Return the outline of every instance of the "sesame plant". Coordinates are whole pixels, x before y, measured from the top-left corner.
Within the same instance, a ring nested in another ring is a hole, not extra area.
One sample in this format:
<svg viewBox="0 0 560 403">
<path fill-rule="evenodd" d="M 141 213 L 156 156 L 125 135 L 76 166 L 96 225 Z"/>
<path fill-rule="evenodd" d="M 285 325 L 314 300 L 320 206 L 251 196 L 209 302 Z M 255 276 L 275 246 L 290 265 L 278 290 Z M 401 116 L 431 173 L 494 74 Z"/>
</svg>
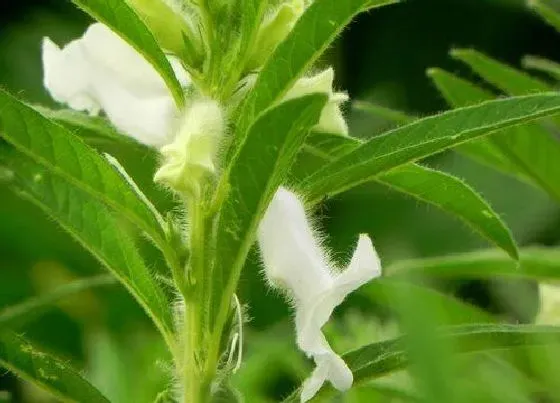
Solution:
<svg viewBox="0 0 560 403">
<path fill-rule="evenodd" d="M 449 148 L 539 188 L 560 202 L 560 143 L 557 135 L 560 95 L 550 82 L 560 77 L 560 69 L 554 62 L 530 56 L 524 64 L 550 77 L 544 81 L 502 64 L 474 50 L 454 49 L 451 54 L 500 91 L 502 96 L 438 68 L 427 72 L 453 109 L 420 119 L 392 113 L 405 123 L 365 140 L 351 136 L 343 110 L 352 99 L 335 85 L 334 69 L 318 62 L 322 54 L 358 13 L 375 13 L 379 7 L 398 7 L 397 0 L 73 0 L 77 7 L 95 19 L 82 36 L 63 46 L 46 37 L 42 44 L 43 84 L 61 109 L 52 109 L 19 100 L 18 95 L 0 89 L 0 169 L 7 188 L 45 213 L 99 261 L 112 276 L 78 280 L 48 294 L 0 311 L 0 365 L 65 401 L 106 402 L 110 400 L 86 374 L 30 342 L 17 327 L 58 298 L 117 280 L 145 311 L 165 345 L 168 387 L 156 396 L 142 396 L 143 401 L 197 403 L 259 400 L 233 381 L 245 367 L 247 303 L 237 296 L 241 275 L 256 260 L 269 287 L 284 297 L 293 314 L 293 341 L 314 367 L 285 401 L 326 401 L 347 391 L 354 392 L 402 370 L 417 378 L 417 388 L 400 384 L 377 392 L 405 400 L 450 401 L 444 374 L 458 353 L 486 354 L 560 342 L 560 328 L 544 318 L 541 324 L 522 324 L 490 314 L 431 288 L 431 283 L 441 277 L 520 277 L 542 281 L 559 278 L 557 249 L 519 248 L 507 225 L 484 197 L 460 178 L 418 162 Z M 374 234 L 355 233 L 355 250 L 342 265 L 313 219 L 324 201 L 367 183 L 375 183 L 434 206 L 458 219 L 489 242 L 493 248 L 464 255 L 396 262 L 382 269 L 382 260 L 373 245 Z M 399 329 L 383 341 L 373 337 L 366 343 L 340 351 L 324 329 L 335 310 L 351 294 L 369 284 L 374 302 L 391 307 Z M 160 207 L 113 155 L 103 151 L 103 143 L 136 150 L 159 161 L 151 176 L 155 185 L 172 196 L 173 206 Z M 559 27 L 560 14 L 538 2 L 532 6 Z M 425 358 L 426 351 L 442 351 L 440 364 Z M 148 240 L 155 252 L 148 256 L 137 245 Z M 516 363 L 502 357 L 500 362 L 513 371 Z M 361 102 L 361 108 L 377 113 L 376 106 Z M 417 308 L 422 307 L 432 313 L 418 316 Z M 415 362 L 425 362 L 423 369 L 414 370 Z M 262 358 L 273 351 L 265 346 Z"/>
</svg>

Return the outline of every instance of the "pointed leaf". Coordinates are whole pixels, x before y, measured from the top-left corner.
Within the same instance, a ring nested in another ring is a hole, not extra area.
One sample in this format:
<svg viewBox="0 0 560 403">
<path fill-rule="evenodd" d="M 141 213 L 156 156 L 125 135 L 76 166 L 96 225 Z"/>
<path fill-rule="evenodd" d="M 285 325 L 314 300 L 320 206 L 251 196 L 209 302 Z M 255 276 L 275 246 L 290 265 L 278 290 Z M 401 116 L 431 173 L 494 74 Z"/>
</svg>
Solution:
<svg viewBox="0 0 560 403">
<path fill-rule="evenodd" d="M 418 118 L 409 115 L 404 112 L 368 102 L 362 101 L 356 101 L 352 103 L 352 107 L 357 110 L 365 112 L 372 116 L 387 120 L 397 124 L 410 123 Z"/>
<path fill-rule="evenodd" d="M 560 63 L 544 58 L 537 56 L 533 56 L 529 55 L 524 57 L 522 61 L 523 68 L 534 70 L 548 75 L 556 80 L 560 80 Z"/>
<path fill-rule="evenodd" d="M 560 32 L 560 12 L 555 8 L 549 4 L 551 2 L 548 0 L 529 0 L 528 2 L 529 6 L 533 8 L 546 22 Z"/>
<path fill-rule="evenodd" d="M 1 161 L 14 172 L 15 178 L 9 185 L 20 196 L 36 205 L 57 222 L 67 231 L 108 269 L 127 289 L 136 299 L 149 315 L 168 343 L 172 346 L 173 322 L 169 301 L 143 261 L 134 243 L 105 206 L 90 198 L 88 194 L 63 179 L 46 171 L 32 161 L 21 155 L 3 149 L 0 155 Z"/>
<path fill-rule="evenodd" d="M 22 303 L 16 305 L 3 308 L 0 312 L 0 332 L 10 329 L 14 329 L 21 326 L 39 316 L 52 307 L 59 301 L 65 298 L 96 287 L 105 286 L 115 284 L 115 280 L 112 276 L 106 275 L 98 275 L 100 276 L 91 277 L 74 281 L 63 285 L 45 294 L 31 298 Z"/>
<path fill-rule="evenodd" d="M 512 95 L 526 95 L 537 92 L 543 92 L 550 91 L 551 87 L 542 81 L 491 58 L 475 50 L 469 49 L 455 49 L 451 51 L 451 56 L 455 59 L 466 63 L 475 73 L 494 86 L 502 91 Z"/>
<path fill-rule="evenodd" d="M 167 85 L 177 105 L 182 106 L 184 102 L 184 96 L 182 88 L 175 74 L 171 65 L 153 35 L 145 24 L 125 0 L 72 0 L 76 5 L 97 20 L 105 24 L 113 31 L 120 36 L 139 52 L 159 73 Z"/>
<path fill-rule="evenodd" d="M 173 252 L 169 250 L 161 217 L 151 206 L 147 204 L 125 177 L 119 172 L 104 158 L 68 130 L 46 118 L 34 109 L 0 89 L 0 135 L 24 154 L 53 173 L 61 177 L 93 198 L 117 211 L 148 234 L 154 242 L 164 253 L 170 261 L 174 261 Z"/>
<path fill-rule="evenodd" d="M 406 164 L 370 179 L 420 200 L 434 205 L 450 214 L 459 218 L 489 240 L 502 248 L 515 259 L 517 258 L 517 247 L 510 231 L 507 226 L 493 209 L 478 193 L 462 180 L 448 174 L 414 164 Z M 299 158 L 297 163 L 292 170 L 292 175 L 302 180 L 318 171 L 322 165 L 354 150 L 360 146 L 361 142 L 353 138 L 327 134 L 315 133 L 309 137 Z"/>
<path fill-rule="evenodd" d="M 442 327 L 433 337 L 444 343 L 452 343 L 458 353 L 463 354 L 479 352 L 486 352 L 530 346 L 534 346 L 560 343 L 560 327 L 527 325 L 485 324 Z M 400 338 L 370 344 L 343 355 L 343 358 L 353 373 L 355 387 L 403 369 L 409 365 L 409 360 L 407 352 L 407 335 Z M 330 396 L 334 393 L 333 388 L 324 386 L 315 398 L 317 400 Z M 285 399 L 284 403 L 294 403 L 299 401 L 299 391 L 295 391 L 289 398 Z"/>
<path fill-rule="evenodd" d="M 24 379 L 47 391 L 62 401 L 69 402 L 110 403 L 99 391 L 63 360 L 57 359 L 41 351 L 20 336 L 9 332 L 0 333 L 0 367 L 4 367 Z"/>
<path fill-rule="evenodd" d="M 316 202 L 326 196 L 331 196 L 370 180 L 382 173 L 394 168 L 488 134 L 493 131 L 533 120 L 543 116 L 551 115 L 560 111 L 560 94 L 554 93 L 496 100 L 470 107 L 457 109 L 416 121 L 406 126 L 400 127 L 370 140 L 351 152 L 335 160 L 305 180 L 302 185 L 310 201 Z"/>
<path fill-rule="evenodd" d="M 445 306 L 445 322 L 439 324 L 444 325 L 474 324 L 478 323 L 495 322 L 496 320 L 492 315 L 475 306 L 443 293 L 424 286 L 416 285 L 406 281 L 394 281 L 397 279 L 386 276 L 370 283 L 357 292 L 369 298 L 372 304 L 379 305 L 386 308 L 390 312 L 398 314 L 396 308 L 398 305 L 400 296 L 406 295 L 412 300 L 422 301 L 429 306 Z"/>
<path fill-rule="evenodd" d="M 240 273 L 248 253 L 254 242 L 258 224 L 274 194 L 284 179 L 309 131 L 318 121 L 327 99 L 325 94 L 315 94 L 285 102 L 268 111 L 251 126 L 247 140 L 223 177 L 223 181 L 228 181 L 229 191 L 221 209 L 217 230 L 216 265 L 212 276 L 215 304 L 225 295 L 231 297 L 234 292 Z M 229 308 L 230 299 L 226 299 L 219 310 L 219 323 L 224 321 Z"/>
<path fill-rule="evenodd" d="M 424 201 L 435 205 L 445 211 L 461 219 L 489 240 L 504 250 L 514 259 L 518 259 L 518 253 L 516 244 L 512 234 L 507 226 L 487 202 L 466 183 L 460 179 L 451 175 L 414 164 L 408 164 L 380 175 L 377 179 L 383 184 Z"/>
<path fill-rule="evenodd" d="M 427 70 L 427 75 L 432 79 L 437 88 L 450 105 L 456 107 L 475 105 L 481 102 L 495 98 L 494 94 L 491 93 L 465 81 L 457 82 L 458 77 L 444 70 L 436 68 L 432 68 Z M 493 143 L 492 139 L 493 135 L 466 143 L 459 145 L 453 149 L 480 163 L 484 164 L 507 174 L 515 176 L 522 180 L 526 180 L 523 174 L 502 152 L 497 145 Z M 452 88 L 461 84 L 465 82 L 460 91 L 453 91 Z M 503 132 L 510 130 L 506 128 Z"/>
<path fill-rule="evenodd" d="M 501 154 L 505 161 L 496 164 L 499 169 L 530 182 L 543 189 L 560 202 L 560 163 L 560 141 L 543 126 L 533 123 L 507 129 L 491 135 L 486 140 L 495 147 L 496 152 Z M 467 81 L 441 70 L 433 70 L 430 75 L 452 107 L 460 107 L 495 98 L 494 96 Z"/>
<path fill-rule="evenodd" d="M 133 139 L 132 137 L 121 134 L 111 125 L 107 119 L 99 116 L 91 116 L 85 113 L 69 109 L 65 109 L 55 110 L 41 106 L 35 105 L 33 107 L 45 117 L 63 126 L 82 139 L 88 144 L 113 143 L 119 143 L 129 147 L 146 147 Z"/>
<path fill-rule="evenodd" d="M 384 270 L 388 276 L 408 276 L 412 275 L 459 278 L 490 278 L 501 277 L 530 278 L 544 281 L 560 279 L 560 248 L 534 248 L 524 248 L 520 250 L 520 262 L 514 262 L 498 250 L 483 250 L 460 254 L 435 258 L 404 260 L 393 263 Z"/>
<path fill-rule="evenodd" d="M 481 163 L 503 170 L 509 173 L 512 169 L 508 167 L 509 162 L 502 156 L 500 152 L 489 140 L 483 138 L 478 140 L 462 144 L 453 149 L 458 151 L 476 160 Z M 368 113 L 373 116 L 381 118 L 392 122 L 398 124 L 410 123 L 418 118 L 407 115 L 402 112 L 375 105 L 365 102 L 355 102 L 354 108 Z M 431 76 L 437 69 L 428 69 L 428 75 Z M 472 104 L 478 103 L 474 101 Z M 441 91 L 443 89 L 437 88 Z"/>
<path fill-rule="evenodd" d="M 450 340 L 457 348 L 459 353 L 485 352 L 534 345 L 538 345 L 554 343 L 560 343 L 560 327 L 524 325 L 488 324 L 454 326 L 443 328 L 438 331 L 438 337 Z M 360 383 L 371 379 L 375 379 L 401 369 L 408 365 L 405 345 L 407 337 L 372 344 L 345 354 L 343 357 L 354 373 L 356 383 Z"/>
</svg>

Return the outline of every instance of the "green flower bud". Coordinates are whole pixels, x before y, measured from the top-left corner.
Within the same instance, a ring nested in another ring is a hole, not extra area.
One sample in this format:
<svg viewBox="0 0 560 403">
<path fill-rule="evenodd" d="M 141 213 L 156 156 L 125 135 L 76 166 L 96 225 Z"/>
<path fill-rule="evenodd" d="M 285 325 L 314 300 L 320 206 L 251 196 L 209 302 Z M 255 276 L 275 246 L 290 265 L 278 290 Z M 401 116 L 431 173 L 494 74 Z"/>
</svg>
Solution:
<svg viewBox="0 0 560 403">
<path fill-rule="evenodd" d="M 348 127 L 340 108 L 340 104 L 348 100 L 347 94 L 333 91 L 334 71 L 331 67 L 311 77 L 305 77 L 298 80 L 285 96 L 283 101 L 285 101 L 314 93 L 325 93 L 330 97 L 322 112 L 319 122 L 314 129 L 322 132 L 345 135 L 348 135 Z"/>
<path fill-rule="evenodd" d="M 296 22 L 303 12 L 305 7 L 303 0 L 292 0 L 282 4 L 272 13 L 266 16 L 262 24 L 259 29 L 253 50 L 246 66 L 247 71 L 255 70 L 261 67 L 279 43 L 283 41 L 291 30 Z"/>
<path fill-rule="evenodd" d="M 163 163 L 155 175 L 154 180 L 167 186 L 180 193 L 186 193 L 198 197 L 202 189 L 202 185 L 209 175 L 214 174 L 216 170 L 214 160 L 218 144 L 225 130 L 225 124 L 223 111 L 217 102 L 209 100 L 195 101 L 185 113 L 177 135 L 172 143 L 162 147 L 160 151 L 163 157 Z"/>
<path fill-rule="evenodd" d="M 193 67 L 197 67 L 201 60 L 202 48 L 201 40 L 198 36 L 194 34 L 193 24 L 188 20 L 188 16 L 167 4 L 162 0 L 126 0 L 129 4 L 139 15 L 149 28 L 162 48 L 182 58 Z"/>
</svg>

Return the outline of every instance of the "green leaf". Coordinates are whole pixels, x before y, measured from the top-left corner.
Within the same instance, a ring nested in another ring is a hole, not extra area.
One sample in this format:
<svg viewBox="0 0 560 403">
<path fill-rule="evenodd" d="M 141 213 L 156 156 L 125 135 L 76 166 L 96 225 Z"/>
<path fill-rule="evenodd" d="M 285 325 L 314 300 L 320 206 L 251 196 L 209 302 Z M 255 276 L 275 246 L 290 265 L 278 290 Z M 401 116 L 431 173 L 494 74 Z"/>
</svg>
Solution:
<svg viewBox="0 0 560 403">
<path fill-rule="evenodd" d="M 0 158 L 15 173 L 15 178 L 9 185 L 18 195 L 34 204 L 55 220 L 107 268 L 128 290 L 137 300 L 151 318 L 170 346 L 173 346 L 173 321 L 169 301 L 143 261 L 134 243 L 113 215 L 105 206 L 93 199 L 89 195 L 65 180 L 44 170 L 32 161 L 19 154 L 3 149 Z"/>
<path fill-rule="evenodd" d="M 524 248 L 520 250 L 520 262 L 514 262 L 498 250 L 483 250 L 460 254 L 435 258 L 404 260 L 389 265 L 384 271 L 387 276 L 396 277 L 418 275 L 422 277 L 485 278 L 505 277 L 512 278 L 527 278 L 545 281 L 560 279 L 560 248 L 535 248 Z"/>
<path fill-rule="evenodd" d="M 63 178 L 96 200 L 110 207 L 125 217 L 145 232 L 163 252 L 170 264 L 175 263 L 175 253 L 169 249 L 162 219 L 150 203 L 146 203 L 145 199 L 128 179 L 104 158 L 65 128 L 51 121 L 29 106 L 0 89 L 0 122 L 2 130 L 0 135 L 24 154 L 53 173 Z"/>
<path fill-rule="evenodd" d="M 195 35 L 193 31 L 182 14 L 177 11 L 163 0 L 126 0 L 131 7 L 135 10 L 138 15 L 145 23 L 158 42 L 165 51 L 169 51 L 181 58 L 187 63 L 191 70 L 199 68 L 203 57 L 201 40 L 199 36 Z"/>
<path fill-rule="evenodd" d="M 299 184 L 318 171 L 327 164 L 333 161 L 337 158 L 354 150 L 362 143 L 360 140 L 347 136 L 312 131 L 307 138 L 290 171 L 290 181 Z"/>
<path fill-rule="evenodd" d="M 491 58 L 473 49 L 455 49 L 451 51 L 451 56 L 455 59 L 467 64 L 473 71 L 489 83 L 502 91 L 512 95 L 526 95 L 538 92 L 543 92 L 550 91 L 551 87 L 542 81 Z"/>
<path fill-rule="evenodd" d="M 234 49 L 237 54 L 236 59 L 244 73 L 248 72 L 246 64 L 251 60 L 247 60 L 255 45 L 259 29 L 259 28 L 263 22 L 263 19 L 268 3 L 258 0 L 240 0 L 241 16 L 239 43 L 240 49 Z"/>
<path fill-rule="evenodd" d="M 419 403 L 425 401 L 411 392 L 404 387 L 388 384 L 371 382 L 353 390 L 354 396 L 355 394 L 358 400 L 351 400 L 352 403 L 356 402 L 356 403 L 368 401 L 388 401 L 393 402 L 393 401 L 402 403 L 407 402 L 412 402 Z M 375 396 L 379 397 L 377 400 L 372 400 Z"/>
<path fill-rule="evenodd" d="M 57 359 L 48 354 L 41 351 L 20 336 L 12 333 L 0 333 L 0 365 L 13 372 L 21 378 L 34 384 L 47 391 L 62 401 L 69 402 L 108 403 L 108 399 L 76 371 L 68 366 L 64 360 Z"/>
<path fill-rule="evenodd" d="M 432 79 L 437 88 L 450 105 L 454 107 L 460 107 L 474 105 L 481 102 L 495 98 L 494 94 L 480 88 L 444 70 L 436 68 L 432 68 L 427 70 L 427 75 Z M 507 174 L 515 176 L 523 180 L 528 180 L 519 170 L 514 163 L 512 163 L 492 141 L 493 135 L 459 145 L 453 149 L 480 163 L 484 164 Z M 461 90 L 452 90 L 460 86 Z"/>
<path fill-rule="evenodd" d="M 184 103 L 184 97 L 183 90 L 175 74 L 171 65 L 151 32 L 140 18 L 125 0 L 72 0 L 73 3 L 97 20 L 105 24 L 113 31 L 120 36 L 139 52 L 159 73 L 167 85 L 176 103 L 180 108 Z"/>
<path fill-rule="evenodd" d="M 252 90 L 240 110 L 236 130 L 234 147 L 239 147 L 247 134 L 247 130 L 251 123 L 265 110 L 280 101 L 282 97 L 291 87 L 313 64 L 355 15 L 368 9 L 395 3 L 399 0 L 323 0 L 313 2 L 299 19 L 285 40 L 279 44 L 262 69 Z"/>
<path fill-rule="evenodd" d="M 459 353 L 485 352 L 534 345 L 538 345 L 551 343 L 553 337 L 554 343 L 560 343 L 560 327 L 525 325 L 486 324 L 454 326 L 439 330 L 438 337 L 451 340 L 457 348 Z M 369 345 L 346 354 L 342 357 L 353 371 L 355 382 L 359 384 L 364 381 L 378 378 L 400 369 L 408 365 L 406 354 L 406 337 Z"/>
<path fill-rule="evenodd" d="M 60 286 L 48 293 L 31 298 L 24 302 L 16 305 L 7 307 L 0 310 L 0 332 L 22 326 L 24 324 L 29 322 L 51 308 L 55 304 L 59 301 L 65 298 L 96 287 L 111 285 L 115 283 L 114 277 L 107 275 L 101 275 L 97 276 L 78 280 Z"/>
<path fill-rule="evenodd" d="M 230 299 L 234 292 L 242 268 L 248 253 L 254 242 L 258 224 L 274 194 L 284 179 L 309 131 L 318 121 L 327 99 L 325 94 L 314 94 L 285 102 L 268 111 L 251 126 L 247 140 L 223 177 L 223 181 L 227 181 L 229 189 L 221 210 L 217 226 L 216 262 L 212 275 L 214 303 L 221 301 L 218 323 L 223 323 L 230 307 Z M 229 296 L 224 300 L 222 295 Z"/>
<path fill-rule="evenodd" d="M 441 306 L 445 307 L 445 322 L 439 325 L 456 325 L 469 323 L 474 324 L 479 323 L 494 322 L 495 320 L 492 315 L 475 306 L 427 287 L 413 284 L 405 281 L 396 281 L 397 279 L 385 276 L 369 283 L 358 291 L 360 295 L 365 296 L 375 305 L 381 305 L 391 312 L 399 314 L 397 308 L 400 296 L 407 295 L 413 301 L 421 301 L 429 306 Z"/>
<path fill-rule="evenodd" d="M 560 80 L 560 64 L 554 61 L 544 58 L 537 56 L 533 56 L 529 55 L 522 58 L 522 64 L 524 68 L 534 70 L 548 75 L 556 80 Z"/>
<path fill-rule="evenodd" d="M 471 107 L 457 109 L 416 121 L 411 124 L 403 126 L 371 139 L 353 151 L 344 155 L 321 169 L 303 182 L 302 186 L 310 201 L 315 202 L 326 196 L 331 196 L 373 179 L 383 172 L 477 138 L 494 131 L 556 113 L 560 111 L 560 94 L 554 93 L 495 100 Z"/>
<path fill-rule="evenodd" d="M 97 116 L 91 116 L 84 113 L 69 109 L 64 109 L 56 110 L 33 104 L 33 108 L 47 118 L 63 126 L 89 144 L 100 144 L 105 143 L 112 144 L 116 143 L 131 147 L 146 147 L 139 143 L 131 137 L 120 133 L 110 123 L 107 119 Z"/>
<path fill-rule="evenodd" d="M 560 32 L 560 13 L 553 6 L 549 5 L 550 1 L 544 0 L 529 0 L 528 2 L 529 6 L 533 8 L 546 22 Z"/>
<path fill-rule="evenodd" d="M 495 161 L 494 164 L 498 169 L 530 182 L 543 189 L 560 202 L 560 163 L 560 141 L 543 126 L 532 123 L 504 130 L 490 136 L 486 139 L 489 144 L 493 145 L 496 154 L 500 153 L 505 160 L 499 162 Z M 434 70 L 429 74 L 452 107 L 460 107 L 495 98 L 494 96 L 467 81 L 441 70 Z"/>
<path fill-rule="evenodd" d="M 478 140 L 462 144 L 454 149 L 474 159 L 479 162 L 493 167 L 509 173 L 514 168 L 509 166 L 509 162 L 506 160 L 489 140 L 483 138 Z M 403 112 L 365 102 L 358 101 L 353 104 L 354 109 L 366 112 L 375 117 L 380 118 L 398 124 L 410 123 L 418 118 L 406 114 Z M 439 69 L 429 69 L 427 73 L 430 77 L 433 74 L 439 73 Z M 472 99 L 472 97 L 469 97 L 468 88 L 466 90 L 465 98 Z M 442 88 L 437 88 L 442 92 Z M 476 104 L 476 101 L 471 104 Z"/>
<path fill-rule="evenodd" d="M 378 177 L 379 182 L 416 198 L 435 205 L 445 211 L 461 219 L 489 240 L 507 252 L 512 258 L 517 259 L 518 255 L 517 247 L 510 230 L 488 203 L 465 182 L 451 175 L 414 164 L 408 164 L 388 172 Z"/>
<path fill-rule="evenodd" d="M 399 124 L 410 123 L 418 118 L 409 115 L 404 112 L 379 105 L 368 102 L 362 101 L 356 101 L 352 103 L 352 107 L 357 110 L 365 112 L 373 116 Z"/>
<path fill-rule="evenodd" d="M 489 240 L 502 248 L 515 259 L 517 258 L 517 248 L 511 233 L 506 225 L 488 203 L 465 182 L 451 175 L 414 164 L 405 164 L 370 179 L 410 196 L 433 205 L 459 218 Z M 315 133 L 309 136 L 297 163 L 292 171 L 292 176 L 296 176 L 305 181 L 305 176 L 309 176 L 320 170 L 322 164 L 333 160 L 358 148 L 361 143 L 349 137 L 327 134 Z"/>
<path fill-rule="evenodd" d="M 467 325 L 444 327 L 439 330 L 432 336 L 444 343 L 452 343 L 457 353 L 461 354 L 487 352 L 524 347 L 560 343 L 560 327 L 527 325 L 485 324 L 477 324 L 475 325 Z M 345 354 L 342 357 L 354 374 L 354 385 L 358 386 L 372 380 L 377 379 L 403 369 L 409 365 L 407 350 L 408 341 L 407 336 L 371 344 Z M 323 388 L 313 400 L 318 401 L 322 398 L 333 395 L 333 390 L 331 386 Z M 299 391 L 296 391 L 287 399 L 283 403 L 295 402 L 299 401 Z"/>
</svg>

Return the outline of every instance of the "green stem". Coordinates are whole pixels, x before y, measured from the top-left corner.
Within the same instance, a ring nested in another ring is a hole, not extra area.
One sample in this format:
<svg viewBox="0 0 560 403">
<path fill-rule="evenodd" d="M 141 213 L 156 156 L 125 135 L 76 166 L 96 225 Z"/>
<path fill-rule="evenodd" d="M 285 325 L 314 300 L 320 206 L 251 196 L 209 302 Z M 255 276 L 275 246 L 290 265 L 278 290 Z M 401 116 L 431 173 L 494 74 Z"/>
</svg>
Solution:
<svg viewBox="0 0 560 403">
<path fill-rule="evenodd" d="M 201 376 L 197 357 L 199 349 L 198 341 L 198 328 L 195 316 L 196 308 L 195 304 L 187 303 L 185 307 L 184 342 L 183 378 L 183 391 L 184 395 L 183 400 L 184 403 L 200 403 L 204 402 L 203 391 L 201 385 Z"/>
<path fill-rule="evenodd" d="M 183 378 L 184 394 L 183 403 L 202 403 L 207 401 L 210 393 L 209 386 L 203 371 L 204 367 L 203 342 L 201 335 L 204 333 L 202 327 L 203 279 L 205 272 L 205 254 L 206 250 L 205 239 L 205 217 L 203 203 L 199 200 L 193 199 L 188 207 L 189 215 L 191 219 L 190 232 L 190 248 L 191 252 L 188 273 L 188 290 L 185 296 L 185 306 L 183 335 L 184 347 L 182 365 L 183 363 Z"/>
</svg>

